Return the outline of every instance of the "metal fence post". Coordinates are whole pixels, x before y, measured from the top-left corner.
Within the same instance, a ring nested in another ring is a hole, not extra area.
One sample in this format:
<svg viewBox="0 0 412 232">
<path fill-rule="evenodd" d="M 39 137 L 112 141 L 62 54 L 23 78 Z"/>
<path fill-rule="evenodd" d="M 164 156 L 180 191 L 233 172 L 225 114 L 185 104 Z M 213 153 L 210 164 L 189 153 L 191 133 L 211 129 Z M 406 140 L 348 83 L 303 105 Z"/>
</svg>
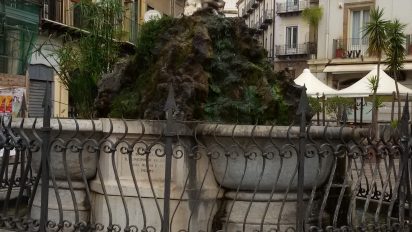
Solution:
<svg viewBox="0 0 412 232">
<path fill-rule="evenodd" d="M 296 232 L 303 232 L 305 223 L 304 221 L 305 213 L 305 208 L 303 199 L 304 189 L 304 165 L 306 149 L 305 145 L 306 135 L 306 116 L 309 110 L 309 106 L 308 99 L 306 93 L 306 87 L 304 86 L 302 90 L 299 104 L 298 108 L 297 113 L 300 117 L 300 125 L 299 142 L 298 165 L 298 186 L 297 197 L 298 201 L 297 208 L 297 213 Z"/>
<path fill-rule="evenodd" d="M 44 109 L 43 122 L 43 126 L 41 130 L 42 139 L 41 154 L 41 201 L 40 224 L 40 231 L 47 231 L 48 215 L 48 202 L 49 180 L 49 163 L 50 149 L 49 145 L 51 126 L 50 128 L 51 112 L 51 89 L 50 91 L 51 86 L 49 80 L 46 83 L 46 89 L 45 94 L 42 105 Z"/>
<path fill-rule="evenodd" d="M 174 128 L 174 122 L 173 113 L 176 108 L 176 103 L 174 97 L 174 93 L 173 86 L 169 83 L 169 90 L 168 97 L 165 104 L 164 110 L 166 114 L 166 128 L 164 133 L 165 139 L 165 157 L 166 161 L 165 166 L 164 194 L 164 208 L 163 213 L 162 232 L 169 232 L 170 228 L 169 227 L 170 203 L 171 179 L 171 169 L 173 156 L 172 143 L 173 138 L 175 129 Z"/>
<path fill-rule="evenodd" d="M 404 166 L 403 172 L 400 173 L 401 183 L 399 189 L 399 199 L 400 203 L 399 212 L 399 220 L 401 229 L 405 229 L 405 213 L 406 199 L 410 200 L 410 195 L 409 174 L 409 124 L 409 120 L 410 116 L 409 114 L 408 95 L 407 95 L 400 123 L 400 129 L 401 139 L 402 153 L 400 159 L 400 167 Z"/>
</svg>

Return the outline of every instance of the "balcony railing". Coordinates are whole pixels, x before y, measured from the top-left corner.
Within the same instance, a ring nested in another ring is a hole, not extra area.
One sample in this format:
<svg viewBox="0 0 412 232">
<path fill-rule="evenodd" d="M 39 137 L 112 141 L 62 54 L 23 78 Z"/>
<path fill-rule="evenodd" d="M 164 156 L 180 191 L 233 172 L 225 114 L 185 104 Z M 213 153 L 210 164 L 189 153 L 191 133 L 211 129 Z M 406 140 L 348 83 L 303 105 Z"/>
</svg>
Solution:
<svg viewBox="0 0 412 232">
<path fill-rule="evenodd" d="M 248 2 L 246 5 L 246 10 L 248 14 L 249 12 L 249 14 L 253 12 L 254 9 L 252 8 L 251 3 L 252 2 Z"/>
<path fill-rule="evenodd" d="M 242 12 L 241 17 L 246 18 L 247 18 L 248 14 L 246 8 L 246 7 L 242 9 Z"/>
<path fill-rule="evenodd" d="M 265 10 L 263 16 L 263 22 L 268 24 L 272 23 L 273 17 L 273 10 Z"/>
<path fill-rule="evenodd" d="M 368 56 L 367 52 L 368 44 L 369 46 L 368 38 L 349 38 L 347 39 L 337 39 L 333 41 L 333 48 L 334 55 L 333 53 L 333 58 L 360 58 Z"/>
<path fill-rule="evenodd" d="M 279 45 L 275 46 L 275 55 L 278 56 L 287 56 L 304 55 L 308 55 L 309 53 L 309 48 L 311 43 L 305 43 L 301 44 L 295 44 Z"/>
<path fill-rule="evenodd" d="M 251 7 L 253 8 L 257 8 L 259 5 L 259 3 L 255 0 L 251 0 Z"/>
<path fill-rule="evenodd" d="M 268 28 L 268 24 L 264 22 L 263 17 L 263 16 L 259 19 L 258 24 L 258 28 L 262 30 L 266 30 Z"/>
<path fill-rule="evenodd" d="M 287 1 L 288 2 L 281 3 L 277 3 L 277 14 L 284 14 L 293 13 L 297 13 L 302 11 L 309 6 L 308 2 L 306 1 L 291 2 Z"/>
<path fill-rule="evenodd" d="M 406 54 L 408 55 L 412 55 L 412 34 L 408 34 L 407 36 L 406 34 Z"/>
</svg>

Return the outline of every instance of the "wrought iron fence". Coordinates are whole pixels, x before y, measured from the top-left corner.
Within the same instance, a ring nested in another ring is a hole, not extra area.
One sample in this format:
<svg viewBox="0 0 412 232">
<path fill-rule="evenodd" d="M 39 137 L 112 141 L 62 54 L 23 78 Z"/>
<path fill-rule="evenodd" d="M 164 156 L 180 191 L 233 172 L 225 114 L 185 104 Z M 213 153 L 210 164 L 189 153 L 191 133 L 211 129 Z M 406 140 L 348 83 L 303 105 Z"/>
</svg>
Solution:
<svg viewBox="0 0 412 232">
<path fill-rule="evenodd" d="M 5 229 L 24 231 L 262 231 L 409 231 L 411 217 L 411 176 L 409 115 L 407 102 L 398 129 L 388 127 L 380 132 L 379 137 L 373 138 L 367 129 L 345 127 L 313 126 L 306 124 L 307 98 L 303 91 L 298 112 L 300 119 L 297 126 L 235 125 L 178 121 L 173 116 L 175 105 L 171 88 L 165 110 L 167 121 L 157 121 L 110 119 L 79 120 L 75 119 L 50 119 L 50 107 L 45 100 L 45 117 L 41 119 L 18 119 L 2 118 L 0 129 L 0 146 L 2 153 L 0 172 L 0 194 L 2 205 L 0 216 L 0 226 Z M 50 91 L 46 91 L 46 99 L 50 99 Z"/>
</svg>

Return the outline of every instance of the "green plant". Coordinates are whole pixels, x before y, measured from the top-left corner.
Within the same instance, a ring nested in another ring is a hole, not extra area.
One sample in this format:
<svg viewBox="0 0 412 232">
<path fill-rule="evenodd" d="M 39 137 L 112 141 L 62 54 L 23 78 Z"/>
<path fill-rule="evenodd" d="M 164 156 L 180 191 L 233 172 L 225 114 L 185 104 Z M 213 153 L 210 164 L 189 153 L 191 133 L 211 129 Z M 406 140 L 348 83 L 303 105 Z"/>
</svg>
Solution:
<svg viewBox="0 0 412 232">
<path fill-rule="evenodd" d="M 302 15 L 303 19 L 309 23 L 313 30 L 313 41 L 311 41 L 317 43 L 318 27 L 319 23 L 323 15 L 323 8 L 320 6 L 311 6 L 313 7 L 306 8 L 303 10 Z"/>
<path fill-rule="evenodd" d="M 282 74 L 273 72 L 272 65 L 268 62 L 266 51 L 258 45 L 251 32 L 240 18 L 223 18 L 206 10 L 189 17 L 178 18 L 164 18 L 146 23 L 142 27 L 136 54 L 126 70 L 128 82 L 121 87 L 121 91 L 114 97 L 110 104 L 110 117 L 121 117 L 155 119 L 164 118 L 163 110 L 169 86 L 174 87 L 177 109 L 174 115 L 183 120 L 208 120 L 238 123 L 273 123 L 286 124 L 291 120 L 295 110 L 291 105 L 287 104 L 283 96 L 289 83 Z"/>
<path fill-rule="evenodd" d="M 380 85 L 379 84 L 380 70 L 381 61 L 384 50 L 387 45 L 387 29 L 389 24 L 388 20 L 383 19 L 383 13 L 384 15 L 383 9 L 376 8 L 371 10 L 370 15 L 370 21 L 366 25 L 364 29 L 364 38 L 369 38 L 369 43 L 367 51 L 370 55 L 374 55 L 378 57 L 378 70 L 376 78 L 376 86 Z M 372 109 L 372 133 L 378 133 L 378 108 L 374 103 Z M 372 93 L 373 103 L 376 102 L 376 92 L 377 88 L 374 88 Z"/>
<path fill-rule="evenodd" d="M 345 98 L 337 96 L 335 97 L 327 98 L 325 101 L 325 109 L 326 113 L 330 115 L 339 123 L 340 120 L 342 115 L 343 111 L 344 108 L 349 109 L 353 108 L 353 100 L 349 98 Z"/>
<path fill-rule="evenodd" d="M 309 104 L 311 108 L 314 113 L 318 113 L 322 112 L 322 105 L 320 99 L 311 97 L 307 98 L 309 99 Z"/>
<path fill-rule="evenodd" d="M 390 124 L 391 128 L 396 129 L 398 127 L 399 121 L 398 120 L 394 120 L 390 122 Z"/>
<path fill-rule="evenodd" d="M 80 7 L 82 14 L 82 23 L 84 31 L 80 32 L 80 36 L 77 38 L 66 36 L 67 41 L 57 52 L 59 67 L 59 76 L 62 82 L 69 92 L 69 98 L 80 117 L 90 117 L 93 112 L 94 99 L 97 97 L 97 83 L 103 74 L 112 71 L 114 65 L 117 61 L 119 57 L 119 44 L 116 40 L 120 39 L 122 35 L 122 20 L 123 8 L 120 2 L 116 0 L 103 0 L 96 2 L 89 0 L 81 0 L 76 7 Z"/>
<path fill-rule="evenodd" d="M 398 75 L 400 71 L 403 67 L 403 62 L 404 64 L 406 50 L 404 46 L 406 38 L 406 35 L 403 33 L 407 25 L 400 23 L 398 19 L 394 19 L 396 20 L 390 22 L 387 27 L 388 45 L 386 50 L 386 54 L 387 58 L 385 61 L 387 62 L 389 72 L 392 74 L 395 81 L 397 99 L 398 103 L 398 121 L 401 117 L 400 97 L 398 83 Z"/>
</svg>

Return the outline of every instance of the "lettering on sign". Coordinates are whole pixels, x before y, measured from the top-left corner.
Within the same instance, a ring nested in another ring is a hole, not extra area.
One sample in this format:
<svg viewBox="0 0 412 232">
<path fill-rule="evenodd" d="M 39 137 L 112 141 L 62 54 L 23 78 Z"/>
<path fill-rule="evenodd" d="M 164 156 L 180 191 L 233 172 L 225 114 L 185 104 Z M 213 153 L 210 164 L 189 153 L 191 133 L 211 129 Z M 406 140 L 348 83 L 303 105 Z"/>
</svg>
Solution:
<svg viewBox="0 0 412 232">
<path fill-rule="evenodd" d="M 361 52 L 361 50 L 350 50 L 346 52 L 346 58 L 360 58 Z"/>
</svg>

